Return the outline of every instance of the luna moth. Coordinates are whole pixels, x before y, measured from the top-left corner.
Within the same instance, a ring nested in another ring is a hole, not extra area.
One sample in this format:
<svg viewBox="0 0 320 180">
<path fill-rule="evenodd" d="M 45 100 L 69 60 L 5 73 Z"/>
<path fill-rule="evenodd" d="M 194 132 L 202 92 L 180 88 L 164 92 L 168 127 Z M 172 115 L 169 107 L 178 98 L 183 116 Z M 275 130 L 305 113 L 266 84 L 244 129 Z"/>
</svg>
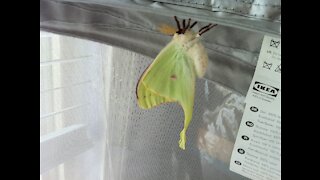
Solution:
<svg viewBox="0 0 320 180">
<path fill-rule="evenodd" d="M 200 41 L 200 36 L 218 24 L 209 24 L 201 28 L 197 33 L 192 30 L 197 21 L 193 22 L 190 26 L 191 19 L 189 17 L 187 25 L 184 18 L 182 29 L 180 23 L 176 16 L 173 16 L 177 24 L 177 30 L 168 26 L 162 27 L 162 32 L 169 34 L 172 32 L 173 38 L 160 52 L 152 63 L 141 76 L 136 88 L 137 99 L 139 107 L 143 109 L 149 109 L 164 103 L 175 102 L 179 103 L 182 107 L 184 112 L 184 127 L 180 133 L 179 147 L 185 151 L 186 139 L 186 132 L 192 118 L 194 102 L 195 84 L 196 77 L 203 77 L 206 71 L 208 60 L 207 52 Z"/>
</svg>

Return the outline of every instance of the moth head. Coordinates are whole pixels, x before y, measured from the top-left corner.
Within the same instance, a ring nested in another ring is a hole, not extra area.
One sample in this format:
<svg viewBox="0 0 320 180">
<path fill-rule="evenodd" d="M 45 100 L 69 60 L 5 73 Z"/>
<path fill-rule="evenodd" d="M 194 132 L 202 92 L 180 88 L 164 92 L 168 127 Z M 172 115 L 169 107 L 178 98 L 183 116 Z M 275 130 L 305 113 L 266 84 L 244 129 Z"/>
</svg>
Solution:
<svg viewBox="0 0 320 180">
<path fill-rule="evenodd" d="M 211 29 L 212 28 L 218 24 L 211 24 L 211 23 L 204 27 L 200 28 L 198 32 L 193 31 L 192 28 L 197 24 L 197 20 L 192 23 L 191 22 L 191 18 L 187 19 L 189 20 L 187 22 L 184 18 L 182 22 L 182 28 L 179 21 L 176 16 L 174 16 L 177 26 L 177 28 L 174 27 L 166 24 L 161 24 L 158 28 L 159 31 L 165 35 L 176 36 L 176 34 L 181 35 L 185 35 L 188 37 L 193 37 L 189 39 L 192 39 L 196 37 L 199 37 L 204 33 Z"/>
<path fill-rule="evenodd" d="M 184 34 L 175 33 L 173 39 L 175 39 L 182 43 L 183 44 L 187 43 L 188 42 L 189 42 L 197 37 L 200 37 L 197 33 L 191 30 L 187 30 Z"/>
<path fill-rule="evenodd" d="M 198 34 L 198 36 L 200 36 L 204 33 L 211 29 L 212 28 L 218 24 L 211 24 L 211 23 L 206 26 L 203 27 L 199 29 L 198 33 L 194 32 L 192 29 L 197 23 L 197 21 L 195 21 L 192 23 L 191 24 L 191 19 L 189 18 L 187 23 L 186 25 L 186 21 L 184 18 L 182 22 L 182 26 L 181 28 L 180 23 L 176 16 L 174 16 L 174 20 L 175 19 L 177 25 L 177 29 L 176 33 L 179 34 L 185 34 L 192 33 L 193 36 L 196 36 L 193 34 Z"/>
</svg>

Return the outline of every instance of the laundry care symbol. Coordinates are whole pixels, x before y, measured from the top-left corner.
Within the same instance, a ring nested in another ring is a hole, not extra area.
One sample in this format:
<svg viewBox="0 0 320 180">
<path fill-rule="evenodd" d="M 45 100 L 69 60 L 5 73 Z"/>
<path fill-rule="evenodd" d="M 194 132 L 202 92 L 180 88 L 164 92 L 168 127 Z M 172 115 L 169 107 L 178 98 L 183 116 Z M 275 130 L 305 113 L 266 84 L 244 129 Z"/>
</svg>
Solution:
<svg viewBox="0 0 320 180">
<path fill-rule="evenodd" d="M 280 66 L 279 64 L 275 70 L 275 72 L 277 72 L 281 73 L 281 63 Z"/>
<path fill-rule="evenodd" d="M 278 48 L 278 47 L 280 44 L 280 40 L 278 41 L 274 41 L 276 40 L 271 39 L 270 43 L 270 47 L 273 47 Z"/>
<path fill-rule="evenodd" d="M 265 60 L 263 63 L 263 68 L 269 69 L 270 70 L 272 66 L 272 63 L 267 63 Z"/>
</svg>

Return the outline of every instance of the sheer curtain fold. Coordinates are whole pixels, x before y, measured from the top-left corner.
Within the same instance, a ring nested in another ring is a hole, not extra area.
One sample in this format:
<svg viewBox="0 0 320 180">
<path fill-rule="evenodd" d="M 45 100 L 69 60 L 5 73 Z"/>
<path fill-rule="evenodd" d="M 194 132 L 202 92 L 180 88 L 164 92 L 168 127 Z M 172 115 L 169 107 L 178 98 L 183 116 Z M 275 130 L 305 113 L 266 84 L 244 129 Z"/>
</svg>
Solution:
<svg viewBox="0 0 320 180">
<path fill-rule="evenodd" d="M 103 81 L 103 55 L 109 46 L 104 45 L 89 41 L 40 31 L 40 151 L 40 179 L 47 180 L 51 179 L 62 180 L 89 180 L 102 179 L 103 174 L 105 139 L 105 123 L 106 117 L 104 88 Z"/>
</svg>

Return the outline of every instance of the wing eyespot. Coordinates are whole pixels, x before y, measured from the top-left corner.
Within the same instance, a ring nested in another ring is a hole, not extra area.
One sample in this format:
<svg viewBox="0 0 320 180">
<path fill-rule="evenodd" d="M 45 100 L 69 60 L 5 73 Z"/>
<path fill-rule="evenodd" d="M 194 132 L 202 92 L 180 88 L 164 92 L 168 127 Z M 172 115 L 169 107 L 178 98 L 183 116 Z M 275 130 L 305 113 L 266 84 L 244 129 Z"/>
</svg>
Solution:
<svg viewBox="0 0 320 180">
<path fill-rule="evenodd" d="M 171 81 L 172 80 L 176 80 L 177 78 L 178 77 L 174 74 L 170 76 Z"/>
</svg>

